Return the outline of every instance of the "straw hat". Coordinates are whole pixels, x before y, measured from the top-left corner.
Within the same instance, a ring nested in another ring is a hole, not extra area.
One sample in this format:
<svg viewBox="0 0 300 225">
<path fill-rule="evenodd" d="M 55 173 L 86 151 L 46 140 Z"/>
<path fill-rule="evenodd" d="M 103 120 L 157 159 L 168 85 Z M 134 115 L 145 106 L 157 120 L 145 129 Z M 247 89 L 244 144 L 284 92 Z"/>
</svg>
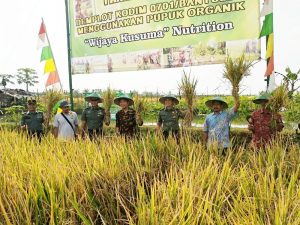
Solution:
<svg viewBox="0 0 300 225">
<path fill-rule="evenodd" d="M 125 94 L 123 94 L 119 96 L 114 99 L 114 103 L 117 105 L 120 105 L 120 100 L 124 99 L 128 101 L 129 105 L 130 106 L 134 105 L 134 103 L 133 99 L 129 96 Z"/>
<path fill-rule="evenodd" d="M 228 104 L 220 97 L 214 97 L 214 98 L 209 100 L 205 102 L 205 105 L 210 108 L 211 108 L 213 107 L 213 103 L 216 102 L 218 102 L 222 104 L 223 108 L 223 109 L 227 109 L 228 108 Z"/>
<path fill-rule="evenodd" d="M 86 101 L 92 101 L 90 100 L 94 99 L 100 102 L 101 104 L 103 102 L 103 98 L 100 97 L 100 95 L 94 92 L 95 93 L 92 93 L 88 94 L 85 98 Z"/>
<path fill-rule="evenodd" d="M 252 101 L 256 104 L 261 104 L 263 102 L 268 102 L 269 100 L 269 94 L 267 93 L 265 93 L 259 96 L 255 99 Z"/>
<path fill-rule="evenodd" d="M 167 94 L 169 95 L 166 95 L 160 98 L 159 101 L 160 103 L 164 104 L 165 102 L 165 100 L 170 99 L 174 102 L 175 105 L 178 105 L 179 104 L 179 100 L 176 98 L 177 97 L 171 94 Z"/>
</svg>

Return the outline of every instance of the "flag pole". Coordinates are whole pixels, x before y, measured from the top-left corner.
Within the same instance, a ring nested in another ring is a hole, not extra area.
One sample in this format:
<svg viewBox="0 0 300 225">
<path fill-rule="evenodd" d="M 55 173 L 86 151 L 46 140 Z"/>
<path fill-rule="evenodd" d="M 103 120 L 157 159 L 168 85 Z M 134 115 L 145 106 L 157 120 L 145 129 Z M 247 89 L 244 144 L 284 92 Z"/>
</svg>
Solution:
<svg viewBox="0 0 300 225">
<path fill-rule="evenodd" d="M 57 66 L 55 60 L 54 53 L 53 53 L 49 37 L 48 38 L 47 28 L 46 30 L 46 25 L 45 25 L 43 17 L 40 19 L 42 19 L 42 23 L 45 28 L 45 33 L 50 49 L 53 57 L 53 61 L 56 69 L 56 71 L 58 75 L 60 87 L 61 90 L 63 90 L 62 88 L 62 84 L 60 79 Z"/>
<path fill-rule="evenodd" d="M 73 94 L 72 79 L 71 62 L 71 51 L 70 38 L 70 34 L 69 17 L 69 9 L 68 0 L 65 0 L 66 17 L 66 21 L 67 37 L 67 42 L 68 60 L 68 68 L 69 82 L 70 100 L 71 106 L 71 110 L 74 110 L 73 99 Z"/>
<path fill-rule="evenodd" d="M 268 75 L 265 80 L 267 83 L 266 91 L 268 91 L 269 90 L 270 78 L 271 75 Z M 267 35 L 266 38 L 266 50 L 267 52 L 269 37 L 269 35 Z M 270 59 L 269 57 L 266 61 L 266 65 L 268 68 L 268 66 Z"/>
</svg>

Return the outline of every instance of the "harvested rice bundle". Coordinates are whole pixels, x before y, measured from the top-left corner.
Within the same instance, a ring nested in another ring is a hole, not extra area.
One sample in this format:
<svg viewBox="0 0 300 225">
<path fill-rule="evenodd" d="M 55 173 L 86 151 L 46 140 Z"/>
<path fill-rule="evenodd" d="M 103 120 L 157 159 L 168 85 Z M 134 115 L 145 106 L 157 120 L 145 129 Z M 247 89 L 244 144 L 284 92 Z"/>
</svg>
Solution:
<svg viewBox="0 0 300 225">
<path fill-rule="evenodd" d="M 250 69 L 252 66 L 252 61 L 250 61 L 246 59 L 244 54 L 239 57 L 235 59 L 234 59 L 229 56 L 226 58 L 225 65 L 224 73 L 223 74 L 225 79 L 229 80 L 232 86 L 232 96 L 233 96 L 235 100 L 239 100 L 239 98 L 240 84 L 244 77 L 249 76 L 250 74 Z"/>
<path fill-rule="evenodd" d="M 289 99 L 288 90 L 284 87 L 286 86 L 282 85 L 278 87 L 271 93 L 267 107 L 271 110 L 272 114 L 272 116 L 271 125 L 272 129 L 277 129 L 278 126 L 276 117 L 277 118 L 279 115 L 279 111 L 280 113 L 281 109 L 287 107 L 289 104 Z"/>
<path fill-rule="evenodd" d="M 272 93 L 269 100 L 268 104 L 268 108 L 275 114 L 279 113 L 281 109 L 288 106 L 289 102 L 288 90 L 282 85 L 278 87 L 277 87 Z"/>
<path fill-rule="evenodd" d="M 109 86 L 106 91 L 103 93 L 103 97 L 104 101 L 103 106 L 105 110 L 106 114 L 106 116 L 105 120 L 110 120 L 110 110 L 114 100 L 115 93 Z"/>
<path fill-rule="evenodd" d="M 134 107 L 133 105 L 135 112 L 136 110 L 136 117 L 138 124 L 142 119 L 141 115 L 147 111 L 147 103 L 146 99 L 141 97 L 141 96 L 137 94 L 135 95 L 134 96 Z"/>
<path fill-rule="evenodd" d="M 179 84 L 179 90 L 182 94 L 186 101 L 188 108 L 188 109 L 185 114 L 184 120 L 184 124 L 188 127 L 191 127 L 193 119 L 193 115 L 196 97 L 196 87 L 198 83 L 198 80 L 194 78 L 191 78 L 190 73 L 188 76 L 184 70 L 183 71 L 183 76 L 180 83 Z"/>
</svg>

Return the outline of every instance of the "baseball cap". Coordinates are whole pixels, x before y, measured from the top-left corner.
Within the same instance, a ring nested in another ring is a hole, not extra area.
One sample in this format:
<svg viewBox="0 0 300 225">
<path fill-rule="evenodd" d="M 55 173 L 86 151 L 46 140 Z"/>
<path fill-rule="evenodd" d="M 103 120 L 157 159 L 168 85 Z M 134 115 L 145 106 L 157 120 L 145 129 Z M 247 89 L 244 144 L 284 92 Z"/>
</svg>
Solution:
<svg viewBox="0 0 300 225">
<path fill-rule="evenodd" d="M 60 104 L 60 108 L 67 107 L 65 106 L 70 106 L 71 104 L 67 101 L 62 101 Z"/>
</svg>

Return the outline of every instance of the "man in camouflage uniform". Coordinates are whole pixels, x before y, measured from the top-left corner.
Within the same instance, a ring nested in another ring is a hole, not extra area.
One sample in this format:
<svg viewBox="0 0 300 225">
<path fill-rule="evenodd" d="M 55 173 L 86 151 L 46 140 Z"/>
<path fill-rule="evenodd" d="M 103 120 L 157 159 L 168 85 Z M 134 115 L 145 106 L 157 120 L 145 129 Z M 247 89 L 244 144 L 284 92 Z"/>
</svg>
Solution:
<svg viewBox="0 0 300 225">
<path fill-rule="evenodd" d="M 90 106 L 83 111 L 81 119 L 82 135 L 84 137 L 87 129 L 87 131 L 88 135 L 90 139 L 90 140 L 94 140 L 98 137 L 104 136 L 103 135 L 103 125 L 104 121 L 107 126 L 110 124 L 110 116 L 109 112 L 105 112 L 104 108 L 98 106 L 98 104 L 103 102 L 103 100 L 97 93 L 93 93 L 88 95 L 88 96 L 84 99 L 90 103 Z"/>
<path fill-rule="evenodd" d="M 37 112 L 37 107 L 36 100 L 31 100 L 30 98 L 27 103 L 28 111 L 25 113 L 23 115 L 21 119 L 21 130 L 27 131 L 28 137 L 33 138 L 33 137 L 37 137 L 40 143 L 43 134 L 43 130 L 44 116 L 42 112 L 38 111 Z"/>
<path fill-rule="evenodd" d="M 134 105 L 134 101 L 127 95 L 124 94 L 114 99 L 115 104 L 120 106 L 122 108 L 116 114 L 116 132 L 126 138 L 131 138 L 135 137 L 138 131 L 138 126 L 142 126 L 143 125 L 143 121 L 140 115 L 138 115 L 134 109 L 130 108 L 130 106 Z"/>
<path fill-rule="evenodd" d="M 162 129 L 163 133 L 163 136 L 165 140 L 166 140 L 171 132 L 172 135 L 176 141 L 178 145 L 179 143 L 180 135 L 179 120 L 180 118 L 184 119 L 184 113 L 182 112 L 178 109 L 174 107 L 175 105 L 180 104 L 178 100 L 175 96 L 171 95 L 168 95 L 164 96 L 159 99 L 160 103 L 164 104 L 164 109 L 160 110 L 158 117 L 157 130 L 158 130 Z"/>
</svg>

